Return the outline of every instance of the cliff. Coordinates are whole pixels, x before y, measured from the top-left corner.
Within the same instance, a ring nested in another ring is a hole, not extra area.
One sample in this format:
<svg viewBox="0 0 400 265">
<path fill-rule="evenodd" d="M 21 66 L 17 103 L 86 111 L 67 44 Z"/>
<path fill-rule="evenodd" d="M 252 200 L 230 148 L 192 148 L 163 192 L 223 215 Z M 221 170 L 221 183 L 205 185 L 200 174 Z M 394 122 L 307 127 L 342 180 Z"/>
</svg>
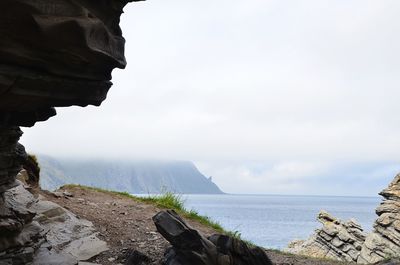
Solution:
<svg viewBox="0 0 400 265">
<path fill-rule="evenodd" d="M 149 193 L 161 193 L 167 191 L 184 194 L 221 194 L 222 192 L 210 179 L 205 177 L 195 166 L 192 162 L 184 161 L 124 161 L 102 160 L 86 160 L 56 159 L 46 156 L 37 156 L 41 167 L 41 187 L 49 190 L 53 190 L 63 185 L 72 183 L 112 190 L 125 191 L 132 194 Z"/>
</svg>

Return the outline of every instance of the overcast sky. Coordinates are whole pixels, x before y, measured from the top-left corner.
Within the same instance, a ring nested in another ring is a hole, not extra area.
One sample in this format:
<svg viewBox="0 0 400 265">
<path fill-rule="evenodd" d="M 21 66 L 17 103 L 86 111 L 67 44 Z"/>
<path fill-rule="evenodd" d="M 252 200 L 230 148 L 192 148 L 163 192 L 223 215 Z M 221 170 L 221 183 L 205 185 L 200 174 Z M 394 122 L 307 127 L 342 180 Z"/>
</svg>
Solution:
<svg viewBox="0 0 400 265">
<path fill-rule="evenodd" d="M 56 156 L 71 156 L 192 160 L 205 175 L 212 176 L 214 180 L 225 192 L 298 194 L 375 195 L 400 171 L 400 15 L 400 1 L 396 0 L 272 0 L 185 0 L 151 0 L 128 5 L 122 20 L 122 26 L 126 40 L 127 69 L 114 71 L 112 89 L 101 107 L 59 109 L 56 117 L 26 130 L 22 140 L 28 151 Z"/>
</svg>

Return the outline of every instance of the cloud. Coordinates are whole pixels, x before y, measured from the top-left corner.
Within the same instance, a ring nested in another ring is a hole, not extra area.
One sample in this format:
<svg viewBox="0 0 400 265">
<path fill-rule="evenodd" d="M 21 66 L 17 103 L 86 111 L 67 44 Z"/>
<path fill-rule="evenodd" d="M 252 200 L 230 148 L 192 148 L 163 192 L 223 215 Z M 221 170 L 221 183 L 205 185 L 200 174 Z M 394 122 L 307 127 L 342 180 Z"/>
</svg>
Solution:
<svg viewBox="0 0 400 265">
<path fill-rule="evenodd" d="M 127 42 L 126 51 L 128 62 L 127 70 L 116 70 L 113 75 L 114 86 L 101 107 L 58 109 L 59 115 L 47 122 L 26 130 L 23 142 L 29 150 L 54 155 L 85 156 L 106 156 L 126 158 L 155 158 L 191 160 L 210 165 L 215 180 L 226 190 L 237 190 L 224 174 L 238 179 L 244 192 L 270 192 L 269 184 L 284 192 L 310 192 L 312 184 L 318 188 L 322 185 L 307 177 L 314 174 L 316 179 L 326 179 L 330 171 L 348 164 L 371 163 L 377 166 L 363 173 L 365 177 L 389 165 L 395 165 L 400 153 L 399 85 L 400 37 L 394 33 L 399 31 L 400 19 L 397 13 L 400 3 L 394 0 L 378 1 L 367 0 L 339 1 L 316 0 L 298 1 L 291 0 L 179 1 L 152 0 L 129 5 L 121 21 Z M 255 175 L 248 161 L 270 165 Z M 338 182 L 344 178 L 337 175 Z"/>
</svg>

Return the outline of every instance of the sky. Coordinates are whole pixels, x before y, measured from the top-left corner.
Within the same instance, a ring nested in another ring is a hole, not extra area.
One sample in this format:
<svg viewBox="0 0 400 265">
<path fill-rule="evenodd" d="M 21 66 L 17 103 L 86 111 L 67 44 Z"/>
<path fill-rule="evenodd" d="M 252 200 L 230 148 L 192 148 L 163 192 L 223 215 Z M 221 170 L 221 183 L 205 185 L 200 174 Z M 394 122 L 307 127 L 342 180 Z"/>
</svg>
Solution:
<svg viewBox="0 0 400 265">
<path fill-rule="evenodd" d="M 21 141 L 30 152 L 53 156 L 140 159 L 189 160 L 194 162 L 205 175 L 211 176 L 224 192 L 238 193 L 359 195 L 374 196 L 391 181 L 400 168 L 400 48 L 400 17 L 398 13 L 400 1 L 396 0 L 208 0 L 200 1 L 150 0 L 145 2 L 133 3 L 126 7 L 121 23 L 126 41 L 127 69 L 113 71 L 113 86 L 101 107 L 86 107 L 59 108 L 57 116 L 32 128 L 27 128 Z"/>
</svg>

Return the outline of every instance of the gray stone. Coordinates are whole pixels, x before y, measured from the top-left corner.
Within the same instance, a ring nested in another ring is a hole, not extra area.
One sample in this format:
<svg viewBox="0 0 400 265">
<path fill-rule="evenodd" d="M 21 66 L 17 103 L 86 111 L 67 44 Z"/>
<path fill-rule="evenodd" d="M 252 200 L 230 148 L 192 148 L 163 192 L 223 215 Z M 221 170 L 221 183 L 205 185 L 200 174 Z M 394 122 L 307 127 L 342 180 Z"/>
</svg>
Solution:
<svg viewBox="0 0 400 265">
<path fill-rule="evenodd" d="M 35 257 L 33 261 L 33 265 L 74 265 L 78 264 L 78 263 L 77 259 L 70 255 L 65 253 L 60 253 L 53 249 L 50 250 L 46 248 L 40 248 L 35 256 Z"/>
<path fill-rule="evenodd" d="M 360 255 L 358 259 L 358 263 L 373 263 L 385 260 L 383 259 L 400 257 L 400 234 L 399 230 L 400 210 L 400 174 L 398 174 L 385 190 L 383 190 L 380 194 L 385 198 L 376 211 L 379 217 L 377 219 L 374 225 L 374 231 L 368 235 L 362 247 Z"/>
<path fill-rule="evenodd" d="M 331 244 L 332 242 L 332 245 L 338 248 L 339 248 L 345 244 L 346 243 L 342 241 L 337 237 L 336 237 L 332 240 Z"/>
<path fill-rule="evenodd" d="M 89 259 L 109 249 L 107 246 L 106 242 L 103 241 L 98 238 L 96 234 L 95 234 L 79 239 L 73 241 L 69 244 L 63 249 L 63 252 L 68 253 L 73 256 L 78 260 L 80 261 L 84 261 Z"/>
<path fill-rule="evenodd" d="M 9 236 L 0 236 L 0 251 L 9 249 L 13 249 L 13 252 L 3 252 L 0 255 L 0 263 L 11 258 L 13 264 L 25 264 L 33 260 L 37 264 L 77 264 L 78 260 L 86 260 L 108 249 L 106 243 L 97 238 L 97 233 L 92 223 L 86 220 L 78 218 L 72 213 L 55 203 L 49 201 L 43 200 L 43 197 L 36 199 L 21 185 L 6 192 L 5 195 L 9 197 L 6 204 L 14 209 L 8 211 L 4 207 L 3 212 L 8 212 L 15 211 L 14 207 L 20 212 L 32 213 L 34 216 L 30 223 L 23 225 L 16 235 L 12 234 Z M 34 249 L 39 249 L 35 255 Z"/>
</svg>

